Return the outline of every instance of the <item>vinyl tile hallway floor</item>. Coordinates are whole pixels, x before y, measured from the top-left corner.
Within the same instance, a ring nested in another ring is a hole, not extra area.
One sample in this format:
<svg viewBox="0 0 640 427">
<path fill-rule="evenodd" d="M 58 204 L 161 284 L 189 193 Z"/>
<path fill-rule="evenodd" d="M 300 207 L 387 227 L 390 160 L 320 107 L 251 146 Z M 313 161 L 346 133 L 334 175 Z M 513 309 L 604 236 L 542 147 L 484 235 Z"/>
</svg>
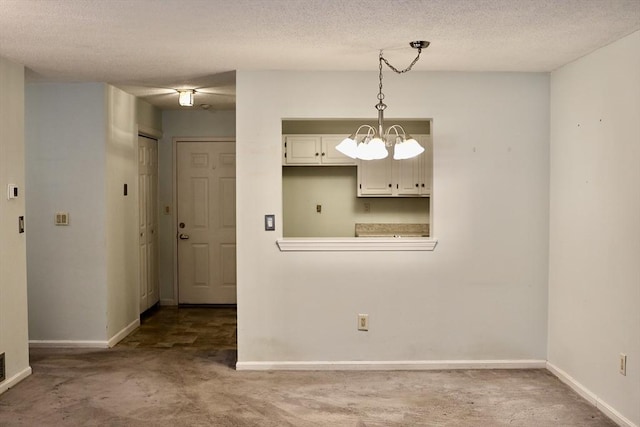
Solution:
<svg viewBox="0 0 640 427">
<path fill-rule="evenodd" d="M 494 427 L 509 426 L 532 427 L 614 427 L 613 422 L 545 370 L 377 371 L 280 371 L 268 372 L 235 371 L 235 311 L 199 308 L 162 309 L 143 321 L 139 329 L 113 349 L 65 349 L 37 348 L 31 350 L 30 358 L 33 374 L 0 397 L 0 426 L 137 426 L 304 427 L 330 426 L 359 427 L 427 426 L 432 427 Z"/>
<path fill-rule="evenodd" d="M 235 307 L 184 307 L 161 307 L 151 310 L 142 318 L 140 327 L 124 339 L 117 345 L 123 347 L 156 348 L 188 347 L 194 349 L 206 349 L 227 350 L 236 349 L 236 337 L 237 311 Z"/>
</svg>

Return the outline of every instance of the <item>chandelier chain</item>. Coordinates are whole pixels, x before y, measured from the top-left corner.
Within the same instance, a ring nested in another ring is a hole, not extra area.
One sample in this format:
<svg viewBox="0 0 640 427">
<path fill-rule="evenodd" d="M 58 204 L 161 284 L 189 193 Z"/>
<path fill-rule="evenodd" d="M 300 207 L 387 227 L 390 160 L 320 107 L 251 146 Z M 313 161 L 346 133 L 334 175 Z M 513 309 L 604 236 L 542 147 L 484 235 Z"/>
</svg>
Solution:
<svg viewBox="0 0 640 427">
<path fill-rule="evenodd" d="M 383 105 L 382 102 L 384 98 L 384 95 L 382 91 L 383 83 L 382 84 L 383 77 L 382 68 L 383 70 L 382 64 L 383 62 L 393 71 L 398 74 L 402 74 L 407 72 L 411 70 L 414 65 L 416 64 L 420 57 L 421 52 L 422 48 L 417 48 L 418 52 L 417 56 L 414 59 L 405 69 L 400 70 L 393 66 L 383 55 L 383 51 L 381 49 L 379 56 L 379 92 L 378 96 L 379 104 L 377 105 Z"/>
<path fill-rule="evenodd" d="M 416 64 L 419 59 L 421 52 L 422 48 L 418 48 L 418 53 L 415 59 L 411 62 L 409 66 L 402 70 L 400 70 L 395 67 L 389 63 L 387 59 L 383 57 L 382 51 L 380 51 L 380 57 L 379 55 L 380 60 L 384 62 L 390 69 L 399 74 L 405 73 L 411 70 L 414 65 Z M 380 67 L 382 67 L 382 65 L 380 62 Z"/>
<path fill-rule="evenodd" d="M 378 98 L 381 104 L 384 98 L 384 95 L 382 91 L 383 85 L 382 81 L 383 77 L 382 68 L 382 60 L 384 59 L 382 55 L 382 51 L 380 51 L 379 62 L 379 91 Z"/>
</svg>

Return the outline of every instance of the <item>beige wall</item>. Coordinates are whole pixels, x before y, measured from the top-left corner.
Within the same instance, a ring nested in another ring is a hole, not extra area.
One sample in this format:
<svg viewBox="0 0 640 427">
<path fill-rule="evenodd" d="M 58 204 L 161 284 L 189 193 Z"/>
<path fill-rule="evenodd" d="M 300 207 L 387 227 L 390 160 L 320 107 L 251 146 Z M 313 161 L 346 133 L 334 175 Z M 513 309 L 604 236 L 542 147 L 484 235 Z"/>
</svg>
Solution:
<svg viewBox="0 0 640 427">
<path fill-rule="evenodd" d="M 428 223 L 429 198 L 370 198 L 357 198 L 357 167 L 353 166 L 291 167 L 283 167 L 283 237 L 355 237 L 355 223 Z M 321 213 L 317 213 L 316 208 L 318 204 L 322 206 Z M 365 202 L 370 206 L 370 212 L 365 211 Z"/>
<path fill-rule="evenodd" d="M 136 120 L 136 98 L 112 86 L 106 86 L 106 99 L 108 107 L 107 132 L 105 152 L 106 156 L 106 221 L 105 230 L 107 246 L 106 251 L 107 275 L 107 339 L 111 340 L 117 334 L 129 326 L 139 321 L 139 257 L 138 220 L 138 174 Z M 128 196 L 124 195 L 123 187 L 126 183 L 128 188 Z"/>
<path fill-rule="evenodd" d="M 306 118 L 375 117 L 376 72 L 317 72 L 237 71 L 237 143 L 238 355 L 240 366 L 261 362 L 500 360 L 546 360 L 546 322 L 547 318 L 549 133 L 549 75 L 542 73 L 439 73 L 417 72 L 384 76 L 388 118 L 432 118 L 434 122 L 434 195 L 431 214 L 437 229 L 438 244 L 434 252 L 280 252 L 275 242 L 283 234 L 281 124 L 283 118 Z M 369 313 L 370 330 L 366 334 L 356 330 L 356 313 Z M 276 231 L 264 231 L 264 214 L 276 214 Z"/>
<path fill-rule="evenodd" d="M 24 151 L 24 67 L 0 57 L 0 283 L 0 352 L 5 354 L 6 379 L 0 383 L 0 394 L 31 373 L 28 354 L 27 295 L 26 264 L 26 234 L 18 234 L 18 216 L 25 216 L 25 195 L 27 191 L 25 186 Z M 6 192 L 8 184 L 16 184 L 19 189 L 18 199 L 7 200 Z M 26 226 L 28 231 L 29 225 L 27 221 Z"/>
<path fill-rule="evenodd" d="M 162 111 L 149 103 L 139 98 L 135 98 L 137 123 L 139 132 L 150 136 L 161 137 L 162 127 Z"/>
<path fill-rule="evenodd" d="M 551 171 L 549 317 L 548 360 L 591 394 L 587 397 L 606 411 L 608 406 L 635 426 L 640 425 L 640 110 L 640 32 L 639 31 L 557 70 L 551 75 Z M 627 354 L 627 377 L 618 373 L 619 353 Z"/>
</svg>

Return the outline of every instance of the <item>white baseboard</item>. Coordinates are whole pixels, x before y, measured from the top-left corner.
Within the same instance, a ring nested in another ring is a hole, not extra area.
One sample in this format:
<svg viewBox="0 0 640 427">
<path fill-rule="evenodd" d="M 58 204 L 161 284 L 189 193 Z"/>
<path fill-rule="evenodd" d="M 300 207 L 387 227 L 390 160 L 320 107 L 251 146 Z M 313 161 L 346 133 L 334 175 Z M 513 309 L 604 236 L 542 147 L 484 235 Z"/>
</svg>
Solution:
<svg viewBox="0 0 640 427">
<path fill-rule="evenodd" d="M 140 325 L 140 319 L 136 317 L 136 319 L 120 331 L 107 341 L 89 340 L 29 340 L 29 346 L 32 348 L 109 348 L 114 346 L 123 339 Z"/>
<path fill-rule="evenodd" d="M 32 348 L 109 348 L 108 341 L 100 341 L 78 340 L 29 340 L 29 347 Z"/>
<path fill-rule="evenodd" d="M 114 346 L 128 335 L 138 327 L 140 326 L 140 319 L 138 316 L 136 319 L 108 340 L 108 347 L 110 348 Z"/>
<path fill-rule="evenodd" d="M 162 299 L 159 301 L 160 305 L 161 306 L 174 306 L 178 305 L 175 300 L 176 299 Z"/>
<path fill-rule="evenodd" d="M 564 371 L 551 363 L 547 362 L 547 369 L 557 377 L 561 381 L 566 384 L 582 397 L 594 406 L 619 425 L 625 427 L 639 427 L 634 423 L 625 417 L 611 406 L 602 400 L 596 395 Z"/>
<path fill-rule="evenodd" d="M 451 361 L 309 361 L 287 362 L 272 361 L 266 362 L 257 361 L 237 362 L 235 370 L 317 370 L 383 370 L 387 371 L 402 370 L 442 370 L 465 369 L 542 369 L 546 368 L 546 360 L 483 360 L 477 361 L 453 360 Z"/>
<path fill-rule="evenodd" d="M 32 371 L 31 367 L 28 367 L 11 377 L 0 383 L 0 395 L 6 391 L 30 375 L 31 375 Z"/>
</svg>

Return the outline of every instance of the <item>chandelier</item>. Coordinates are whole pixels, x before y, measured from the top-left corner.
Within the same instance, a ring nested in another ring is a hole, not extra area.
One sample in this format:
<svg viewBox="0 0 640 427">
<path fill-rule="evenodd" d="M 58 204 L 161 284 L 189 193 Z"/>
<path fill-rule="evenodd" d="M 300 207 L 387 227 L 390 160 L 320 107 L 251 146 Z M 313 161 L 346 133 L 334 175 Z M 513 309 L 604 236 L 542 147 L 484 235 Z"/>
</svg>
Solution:
<svg viewBox="0 0 640 427">
<path fill-rule="evenodd" d="M 379 54 L 379 84 L 378 103 L 374 106 L 378 112 L 378 130 L 366 124 L 360 126 L 355 133 L 344 139 L 336 148 L 340 152 L 351 158 L 365 160 L 385 159 L 388 155 L 388 148 L 393 147 L 394 151 L 393 158 L 397 160 L 408 159 L 420 155 L 425 149 L 399 125 L 392 125 L 384 130 L 384 111 L 387 106 L 384 102 L 383 86 L 382 82 L 383 78 L 383 62 L 393 71 L 399 74 L 409 72 L 418 60 L 423 49 L 429 47 L 430 41 L 412 41 L 409 45 L 418 51 L 417 55 L 407 68 L 399 70 L 389 63 L 381 50 Z"/>
</svg>

